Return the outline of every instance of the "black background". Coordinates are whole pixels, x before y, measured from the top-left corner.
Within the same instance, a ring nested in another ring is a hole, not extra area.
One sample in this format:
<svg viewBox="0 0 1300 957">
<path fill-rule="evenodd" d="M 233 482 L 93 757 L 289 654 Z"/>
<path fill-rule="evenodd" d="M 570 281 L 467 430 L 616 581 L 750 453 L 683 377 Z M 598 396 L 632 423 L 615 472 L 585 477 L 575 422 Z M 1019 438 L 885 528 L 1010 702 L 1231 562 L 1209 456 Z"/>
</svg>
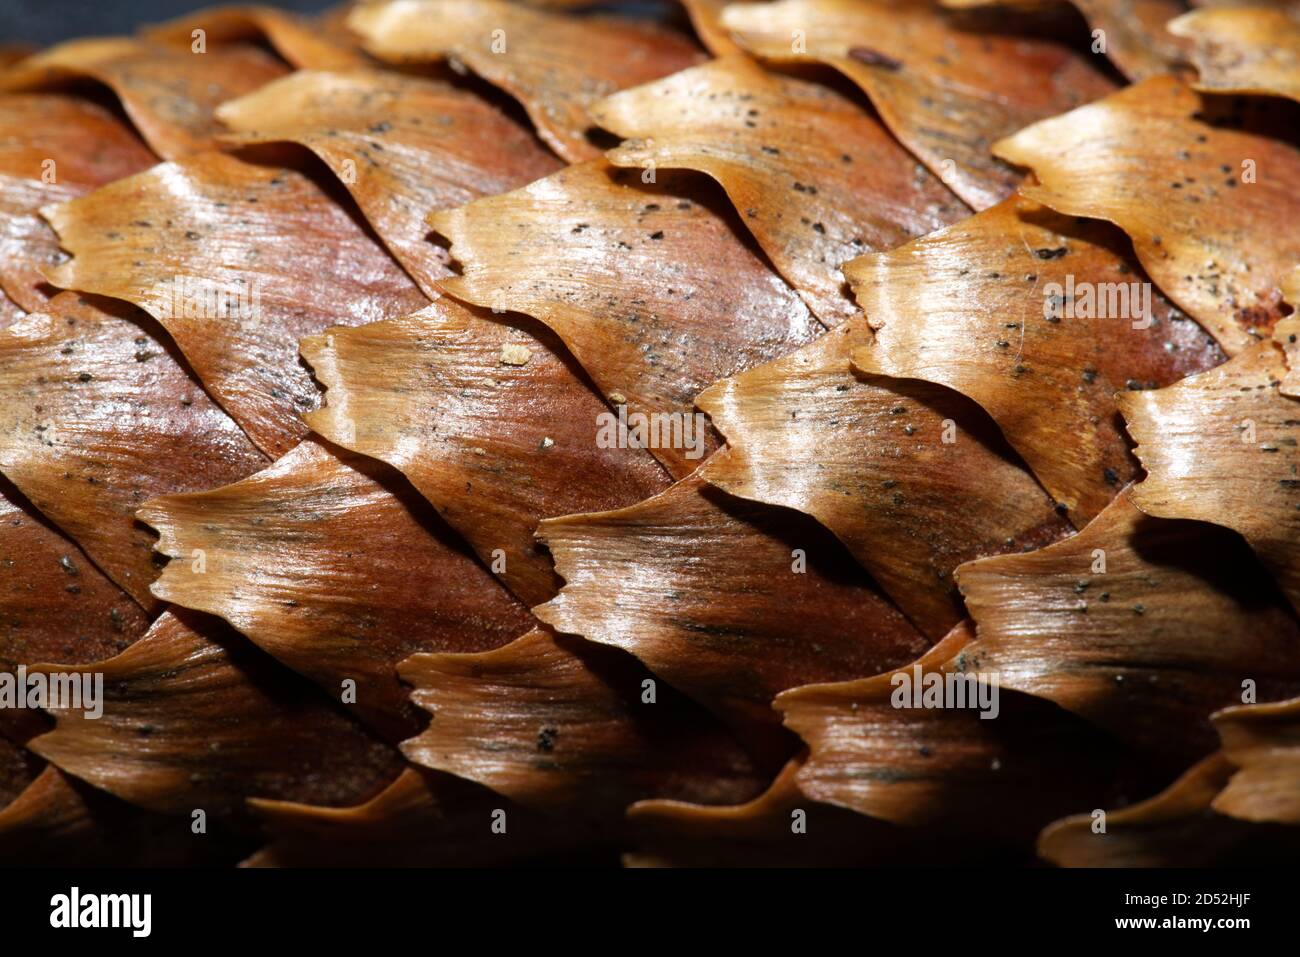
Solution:
<svg viewBox="0 0 1300 957">
<path fill-rule="evenodd" d="M 859 871 L 569 870 L 366 871 L 258 870 L 0 871 L 0 947 L 17 955 L 51 943 L 50 954 L 110 954 L 141 946 L 165 947 L 172 957 L 212 952 L 350 955 L 410 951 L 415 954 L 532 955 L 558 950 L 607 955 L 684 953 L 723 954 L 844 951 L 850 957 L 951 951 L 960 955 L 1015 949 L 1070 953 L 1086 944 L 1125 941 L 1124 951 L 1183 949 L 1193 937 L 1215 953 L 1262 952 L 1261 941 L 1295 939 L 1295 890 L 1287 870 L 911 870 L 906 868 Z M 75 886 L 83 893 L 151 893 L 151 938 L 135 939 L 127 929 L 50 929 L 51 897 Z M 1116 917 L 1249 917 L 1250 929 L 1117 929 Z M 1244 907 L 1147 907 L 1125 904 L 1125 894 L 1167 894 L 1250 893 Z"/>
<path fill-rule="evenodd" d="M 74 37 L 133 33 L 141 25 L 165 21 L 186 12 L 224 4 L 222 0 L 0 0 L 0 43 L 21 43 L 43 46 Z M 320 11 L 336 4 L 336 0 L 257 0 L 260 4 L 300 11 Z"/>
</svg>

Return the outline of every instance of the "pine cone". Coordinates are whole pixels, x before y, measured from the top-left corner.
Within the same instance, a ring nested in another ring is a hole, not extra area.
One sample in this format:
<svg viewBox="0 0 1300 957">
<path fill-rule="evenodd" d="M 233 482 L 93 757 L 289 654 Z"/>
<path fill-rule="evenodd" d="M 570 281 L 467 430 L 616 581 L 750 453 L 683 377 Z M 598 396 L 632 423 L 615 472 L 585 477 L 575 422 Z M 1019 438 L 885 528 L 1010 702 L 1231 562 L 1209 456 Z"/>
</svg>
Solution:
<svg viewBox="0 0 1300 957">
<path fill-rule="evenodd" d="M 1300 842 L 1300 331 L 1299 146 L 1300 24 L 1284 11 L 1077 0 L 1077 8 L 872 0 L 691 1 L 667 24 L 496 0 L 392 0 L 303 19 L 265 7 L 216 8 L 126 36 L 0 56 L 0 862 L 135 864 L 507 864 L 572 861 L 658 866 L 918 863 L 1226 864 L 1288 859 Z"/>
</svg>

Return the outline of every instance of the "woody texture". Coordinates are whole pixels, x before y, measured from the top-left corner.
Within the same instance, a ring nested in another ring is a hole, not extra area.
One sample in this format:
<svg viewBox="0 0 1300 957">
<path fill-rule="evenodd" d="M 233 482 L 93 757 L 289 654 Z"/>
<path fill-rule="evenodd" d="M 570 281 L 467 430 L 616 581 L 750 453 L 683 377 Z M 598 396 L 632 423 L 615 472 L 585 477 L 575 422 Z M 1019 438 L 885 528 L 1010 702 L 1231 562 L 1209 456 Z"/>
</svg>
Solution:
<svg viewBox="0 0 1300 957">
<path fill-rule="evenodd" d="M 1292 4 L 1113 0 L 689 0 L 592 9 L 564 0 L 394 0 L 354 3 L 311 18 L 259 6 L 217 7 L 123 33 L 34 50 L 0 45 L 0 864 L 259 866 L 592 864 L 636 867 L 877 865 L 1219 866 L 1294 861 L 1300 845 L 1300 15 Z"/>
</svg>

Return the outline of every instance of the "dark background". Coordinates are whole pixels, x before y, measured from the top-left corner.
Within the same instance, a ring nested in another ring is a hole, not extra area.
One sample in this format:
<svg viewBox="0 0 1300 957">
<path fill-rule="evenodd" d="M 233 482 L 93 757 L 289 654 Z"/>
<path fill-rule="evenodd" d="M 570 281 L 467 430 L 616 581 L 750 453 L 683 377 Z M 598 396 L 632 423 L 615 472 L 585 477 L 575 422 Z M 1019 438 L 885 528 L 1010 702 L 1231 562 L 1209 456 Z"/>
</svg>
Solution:
<svg viewBox="0 0 1300 957">
<path fill-rule="evenodd" d="M 74 37 L 133 33 L 141 25 L 164 21 L 189 11 L 225 4 L 226 0 L 0 0 L 0 44 L 22 43 L 43 46 Z M 256 0 L 264 5 L 306 12 L 317 11 L 336 5 L 337 0 Z"/>
</svg>

